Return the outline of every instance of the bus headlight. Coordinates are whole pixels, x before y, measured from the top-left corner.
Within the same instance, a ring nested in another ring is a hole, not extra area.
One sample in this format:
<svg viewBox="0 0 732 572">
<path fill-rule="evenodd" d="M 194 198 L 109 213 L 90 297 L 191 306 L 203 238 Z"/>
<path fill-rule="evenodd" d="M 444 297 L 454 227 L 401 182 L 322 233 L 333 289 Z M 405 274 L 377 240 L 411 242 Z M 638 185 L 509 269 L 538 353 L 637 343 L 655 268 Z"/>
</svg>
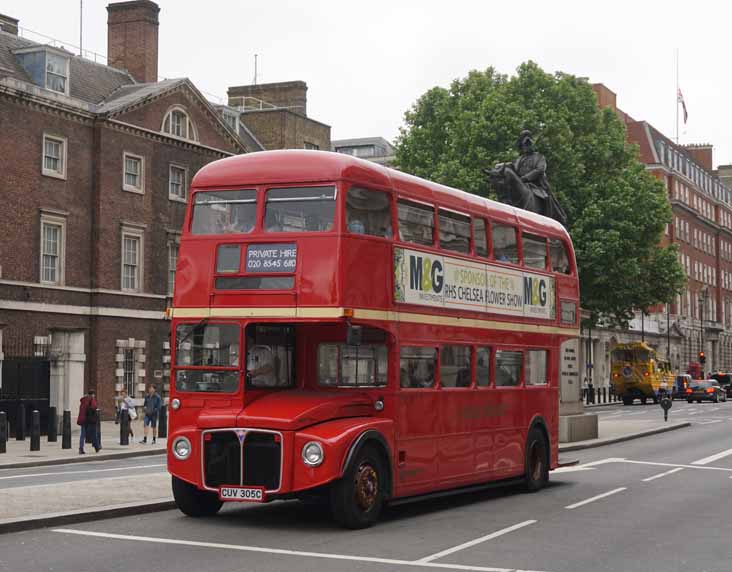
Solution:
<svg viewBox="0 0 732 572">
<path fill-rule="evenodd" d="M 185 460 L 190 456 L 191 452 L 191 444 L 189 440 L 185 437 L 177 437 L 173 443 L 172 450 L 173 454 L 177 459 L 181 460 Z"/>
<path fill-rule="evenodd" d="M 323 462 L 324 454 L 322 446 L 318 442 L 312 441 L 305 444 L 302 450 L 302 459 L 305 464 L 312 467 L 317 467 Z"/>
</svg>

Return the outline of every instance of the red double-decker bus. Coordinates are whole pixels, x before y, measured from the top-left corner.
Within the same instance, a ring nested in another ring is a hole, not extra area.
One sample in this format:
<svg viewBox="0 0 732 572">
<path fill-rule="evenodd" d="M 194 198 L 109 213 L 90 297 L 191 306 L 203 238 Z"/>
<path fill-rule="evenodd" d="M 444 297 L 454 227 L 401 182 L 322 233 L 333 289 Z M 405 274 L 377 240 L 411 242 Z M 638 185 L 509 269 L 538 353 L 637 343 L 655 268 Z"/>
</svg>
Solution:
<svg viewBox="0 0 732 572">
<path fill-rule="evenodd" d="M 192 516 L 211 515 L 227 501 L 267 501 L 292 498 L 328 502 L 337 521 L 353 529 L 374 523 L 384 503 L 506 479 L 523 478 L 529 491 L 541 489 L 558 462 L 558 417 L 560 362 L 566 345 L 572 360 L 578 332 L 579 289 L 572 245 L 566 230 L 555 221 L 342 154 L 311 151 L 273 151 L 233 157 L 209 164 L 195 176 L 180 244 L 172 316 L 171 404 L 168 461 L 175 499 L 181 511 Z"/>
</svg>

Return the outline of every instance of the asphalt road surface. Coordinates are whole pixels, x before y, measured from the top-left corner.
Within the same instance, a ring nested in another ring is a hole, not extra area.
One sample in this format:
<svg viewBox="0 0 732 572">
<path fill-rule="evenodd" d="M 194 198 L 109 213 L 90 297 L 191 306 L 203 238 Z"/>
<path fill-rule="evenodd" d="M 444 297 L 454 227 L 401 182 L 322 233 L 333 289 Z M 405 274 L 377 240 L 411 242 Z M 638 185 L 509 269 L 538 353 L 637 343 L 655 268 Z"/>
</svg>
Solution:
<svg viewBox="0 0 732 572">
<path fill-rule="evenodd" d="M 602 571 L 633 572 L 729 572 L 732 568 L 729 545 L 732 531 L 732 404 L 690 404 L 676 401 L 669 421 L 691 420 L 692 427 L 641 439 L 569 454 L 580 459 L 581 465 L 552 472 L 550 487 L 536 494 L 524 494 L 517 486 L 388 508 L 377 526 L 361 531 L 343 531 L 325 515 L 292 501 L 260 505 L 228 505 L 214 518 L 196 520 L 172 511 L 0 536 L 0 572 L 63 570 L 83 572 L 144 570 L 148 572 L 275 572 L 286 571 L 351 572 L 396 572 L 437 570 L 577 572 Z M 598 414 L 620 416 L 659 415 L 659 406 L 608 408 Z M 154 463 L 137 459 L 138 466 Z"/>
</svg>

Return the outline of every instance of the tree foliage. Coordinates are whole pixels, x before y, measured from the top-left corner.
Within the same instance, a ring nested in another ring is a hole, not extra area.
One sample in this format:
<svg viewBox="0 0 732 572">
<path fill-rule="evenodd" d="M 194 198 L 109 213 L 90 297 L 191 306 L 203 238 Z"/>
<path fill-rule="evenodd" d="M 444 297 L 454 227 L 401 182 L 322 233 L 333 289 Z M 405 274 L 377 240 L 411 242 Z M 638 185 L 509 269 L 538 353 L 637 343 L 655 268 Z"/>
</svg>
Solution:
<svg viewBox="0 0 732 572">
<path fill-rule="evenodd" d="M 405 124 L 397 140 L 396 160 L 398 168 L 415 175 L 484 196 L 492 196 L 482 169 L 517 157 L 515 143 L 520 130 L 529 129 L 534 135 L 536 149 L 547 157 L 549 179 L 552 190 L 568 214 L 568 229 L 573 239 L 579 270 L 582 306 L 591 312 L 592 323 L 601 320 L 626 327 L 635 310 L 670 301 L 685 285 L 685 275 L 678 261 L 675 245 L 660 246 L 664 225 L 673 220 L 664 185 L 648 172 L 639 161 L 637 148 L 626 141 L 625 127 L 612 110 L 599 108 L 591 87 L 586 81 L 564 73 L 548 74 L 532 61 L 520 65 L 515 76 L 509 77 L 489 68 L 484 71 L 471 71 L 466 78 L 455 80 L 448 89 L 436 87 L 426 92 L 405 115 Z"/>
</svg>

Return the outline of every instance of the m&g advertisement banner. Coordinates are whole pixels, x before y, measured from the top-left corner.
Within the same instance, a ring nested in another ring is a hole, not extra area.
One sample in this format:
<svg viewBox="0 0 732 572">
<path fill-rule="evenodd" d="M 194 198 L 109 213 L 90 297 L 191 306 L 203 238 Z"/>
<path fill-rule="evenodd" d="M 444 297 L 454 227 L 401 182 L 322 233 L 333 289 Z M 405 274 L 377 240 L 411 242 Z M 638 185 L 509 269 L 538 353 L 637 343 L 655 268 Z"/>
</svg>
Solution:
<svg viewBox="0 0 732 572">
<path fill-rule="evenodd" d="M 406 249 L 396 248 L 394 252 L 394 301 L 436 307 L 452 308 L 517 316 L 550 319 L 555 319 L 555 302 L 554 281 L 552 277 L 519 270 L 509 269 Z"/>
</svg>

